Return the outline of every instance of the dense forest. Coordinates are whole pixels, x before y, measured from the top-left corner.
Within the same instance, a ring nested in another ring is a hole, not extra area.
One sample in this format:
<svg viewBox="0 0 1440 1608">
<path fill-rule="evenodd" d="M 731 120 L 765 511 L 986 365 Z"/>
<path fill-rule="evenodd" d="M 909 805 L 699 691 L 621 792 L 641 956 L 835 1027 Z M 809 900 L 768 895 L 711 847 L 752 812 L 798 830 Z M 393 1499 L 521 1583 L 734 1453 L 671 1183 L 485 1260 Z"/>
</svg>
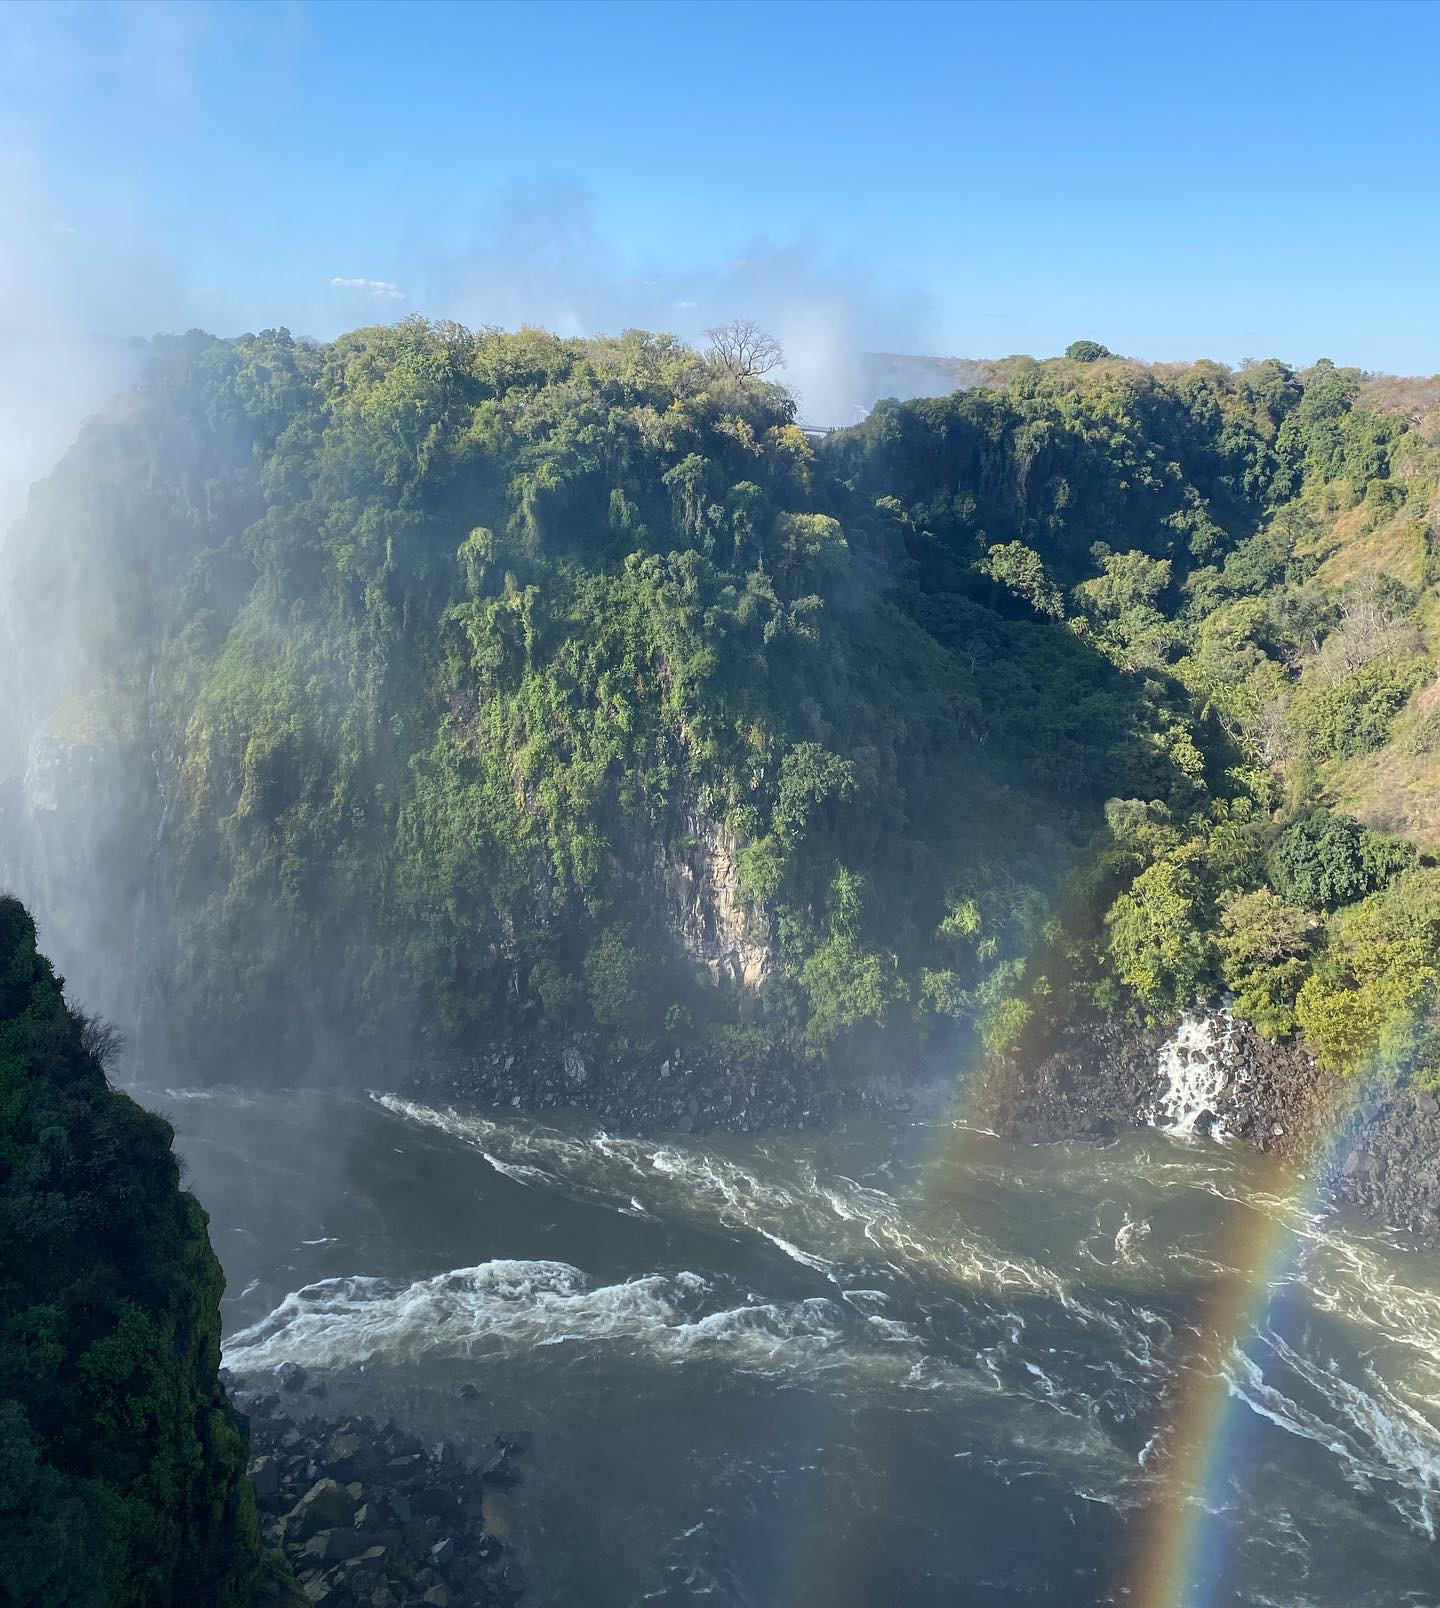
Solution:
<svg viewBox="0 0 1440 1608">
<path fill-rule="evenodd" d="M 405 320 L 313 345 L 279 330 L 227 341 L 196 334 L 159 343 L 142 386 L 90 423 L 5 545 L 12 762 L 0 798 L 15 843 L 46 774 L 115 776 L 84 877 L 48 874 L 54 910 L 84 910 L 110 953 L 140 954 L 130 922 L 167 932 L 142 963 L 148 1003 L 176 1053 L 223 1071 L 329 1055 L 457 1058 L 528 1033 L 625 1057 L 701 1042 L 827 1056 L 839 1076 L 885 1042 L 938 1068 L 1042 1034 L 1080 1009 L 1159 1017 L 1225 992 L 1270 1035 L 1302 1030 L 1324 1062 L 1440 1076 L 1434 1005 L 1440 949 L 1439 703 L 1433 658 L 1440 537 L 1440 408 L 1435 388 L 1321 364 L 1142 366 L 1080 341 L 1062 359 L 997 363 L 967 392 L 877 407 L 864 424 L 815 442 L 798 427 L 789 394 L 733 362 L 645 332 L 588 341 Z"/>
<path fill-rule="evenodd" d="M 8 1602 L 91 1608 L 102 1604 L 245 1605 L 261 1567 L 254 1495 L 245 1471 L 249 1435 L 219 1385 L 221 1270 L 209 1244 L 205 1214 L 192 1196 L 180 1190 L 169 1125 L 108 1086 L 103 1063 L 115 1046 L 114 1029 L 66 1006 L 60 980 L 37 950 L 34 923 L 17 900 L 0 897 L 0 1314 L 0 1595 Z"/>
</svg>

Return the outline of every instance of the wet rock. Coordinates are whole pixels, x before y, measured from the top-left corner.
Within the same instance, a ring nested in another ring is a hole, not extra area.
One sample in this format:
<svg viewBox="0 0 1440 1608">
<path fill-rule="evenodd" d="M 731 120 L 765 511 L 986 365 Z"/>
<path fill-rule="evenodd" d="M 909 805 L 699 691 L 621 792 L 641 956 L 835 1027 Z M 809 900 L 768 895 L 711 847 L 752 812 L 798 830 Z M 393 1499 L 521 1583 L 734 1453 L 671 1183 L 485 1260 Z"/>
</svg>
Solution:
<svg viewBox="0 0 1440 1608">
<path fill-rule="evenodd" d="M 293 1362 L 287 1361 L 280 1364 L 276 1371 L 276 1378 L 282 1391 L 293 1393 L 300 1391 L 306 1383 L 308 1376 L 305 1370 Z"/>
<path fill-rule="evenodd" d="M 427 1452 L 417 1439 L 389 1423 L 381 1429 L 368 1419 L 354 1417 L 327 1424 L 314 1416 L 296 1423 L 277 1413 L 255 1442 L 255 1466 L 263 1493 L 256 1493 L 266 1544 L 281 1546 L 308 1601 L 324 1602 L 330 1608 L 412 1608 L 440 1588 L 453 1608 L 488 1608 L 514 1600 L 503 1573 L 509 1560 L 503 1543 L 485 1531 L 487 1473 L 463 1461 L 453 1445 L 441 1441 Z M 342 1486 L 334 1477 L 335 1463 L 371 1464 L 371 1472 Z M 391 1477 L 388 1464 L 398 1458 L 407 1468 L 403 1492 Z M 508 1467 L 510 1452 L 497 1453 Z M 278 1450 L 282 1438 L 290 1449 Z"/>
<path fill-rule="evenodd" d="M 251 1460 L 249 1472 L 258 1497 L 271 1497 L 277 1494 L 279 1487 L 279 1470 L 275 1457 L 266 1455 Z"/>
<path fill-rule="evenodd" d="M 353 1497 L 331 1477 L 316 1481 L 291 1511 L 287 1520 L 287 1536 L 299 1541 L 305 1541 L 322 1529 L 340 1526 L 352 1526 L 356 1503 Z"/>
<path fill-rule="evenodd" d="M 355 1532 L 352 1528 L 338 1526 L 317 1531 L 306 1541 L 302 1555 L 322 1563 L 332 1563 L 346 1560 L 357 1555 L 362 1549 Z"/>
</svg>

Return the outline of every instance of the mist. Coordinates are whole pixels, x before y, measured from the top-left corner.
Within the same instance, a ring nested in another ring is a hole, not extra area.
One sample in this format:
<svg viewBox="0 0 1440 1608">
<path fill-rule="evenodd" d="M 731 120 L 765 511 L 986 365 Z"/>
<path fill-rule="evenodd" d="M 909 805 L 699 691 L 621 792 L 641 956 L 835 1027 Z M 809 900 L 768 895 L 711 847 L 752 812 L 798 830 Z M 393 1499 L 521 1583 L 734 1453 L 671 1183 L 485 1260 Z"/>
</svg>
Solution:
<svg viewBox="0 0 1440 1608">
<path fill-rule="evenodd" d="M 173 323 L 185 306 L 158 253 L 130 220 L 116 212 L 77 220 L 58 207 L 23 154 L 0 150 L 0 236 L 6 243 L 0 258 L 0 539 L 23 510 L 31 484 L 49 472 L 74 439 L 82 419 L 135 381 L 143 364 L 144 335 Z"/>
<path fill-rule="evenodd" d="M 785 243 L 759 233 L 743 241 L 724 260 L 673 267 L 633 258 L 611 241 L 598 216 L 595 200 L 582 186 L 533 184 L 499 191 L 477 212 L 460 247 L 424 257 L 421 272 L 425 306 L 470 325 L 538 325 L 564 335 L 616 334 L 630 327 L 664 331 L 703 347 L 705 328 L 738 317 L 752 318 L 781 341 L 787 365 L 777 377 L 793 391 L 801 420 L 811 425 L 839 426 L 858 422 L 882 392 L 876 390 L 871 353 L 929 353 L 938 321 L 934 300 L 919 288 L 899 296 L 881 294 L 862 265 L 838 252 L 815 231 Z"/>
</svg>

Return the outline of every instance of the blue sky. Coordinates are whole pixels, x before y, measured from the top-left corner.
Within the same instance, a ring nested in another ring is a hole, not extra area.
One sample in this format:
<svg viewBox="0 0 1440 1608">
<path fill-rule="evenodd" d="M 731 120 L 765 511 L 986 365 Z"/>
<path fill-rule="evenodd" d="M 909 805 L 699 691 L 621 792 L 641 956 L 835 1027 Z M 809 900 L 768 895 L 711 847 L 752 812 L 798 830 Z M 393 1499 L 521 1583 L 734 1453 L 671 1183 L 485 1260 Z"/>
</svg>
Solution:
<svg viewBox="0 0 1440 1608">
<path fill-rule="evenodd" d="M 1280 356 L 1426 374 L 1440 367 L 1440 5 L 811 4 L 11 6 L 0 12 L 0 228 L 12 242 L 0 270 L 0 326 L 64 319 L 115 332 L 197 324 L 223 332 L 280 323 L 316 336 L 413 310 L 506 325 L 528 318 L 579 331 L 643 323 L 688 333 L 741 311 L 784 325 L 788 340 L 843 338 L 861 345 L 965 355 L 1050 354 L 1081 334 L 1144 358 Z"/>
</svg>

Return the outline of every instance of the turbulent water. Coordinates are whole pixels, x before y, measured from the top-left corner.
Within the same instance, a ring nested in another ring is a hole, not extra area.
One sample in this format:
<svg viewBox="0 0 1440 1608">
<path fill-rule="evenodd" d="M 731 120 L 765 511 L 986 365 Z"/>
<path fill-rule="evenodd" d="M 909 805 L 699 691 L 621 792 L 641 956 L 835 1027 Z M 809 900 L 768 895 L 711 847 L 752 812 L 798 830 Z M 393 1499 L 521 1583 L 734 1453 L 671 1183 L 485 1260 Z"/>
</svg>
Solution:
<svg viewBox="0 0 1440 1608">
<path fill-rule="evenodd" d="M 1430 1261 L 1373 1231 L 1329 1223 L 1291 1203 L 1249 1151 L 1181 1136 L 1142 1133 L 1107 1147 L 1018 1148 L 954 1121 L 851 1128 L 817 1137 L 625 1139 L 592 1128 L 452 1114 L 391 1097 L 144 1090 L 171 1115 L 229 1277 L 227 1363 L 244 1374 L 289 1360 L 333 1373 L 327 1405 L 378 1412 L 478 1451 L 498 1426 L 534 1431 L 511 1521 L 537 1604 L 881 1605 L 1145 1603 L 1146 1555 L 1194 1527 L 1185 1601 L 1194 1604 L 1440 1604 L 1440 1286 Z M 1204 1338 L 1232 1321 L 1245 1247 L 1269 1240 L 1290 1248 L 1267 1273 L 1242 1347 L 1215 1349 L 1223 1381 L 1202 1494 L 1176 1502 L 1169 1475 Z"/>
</svg>

